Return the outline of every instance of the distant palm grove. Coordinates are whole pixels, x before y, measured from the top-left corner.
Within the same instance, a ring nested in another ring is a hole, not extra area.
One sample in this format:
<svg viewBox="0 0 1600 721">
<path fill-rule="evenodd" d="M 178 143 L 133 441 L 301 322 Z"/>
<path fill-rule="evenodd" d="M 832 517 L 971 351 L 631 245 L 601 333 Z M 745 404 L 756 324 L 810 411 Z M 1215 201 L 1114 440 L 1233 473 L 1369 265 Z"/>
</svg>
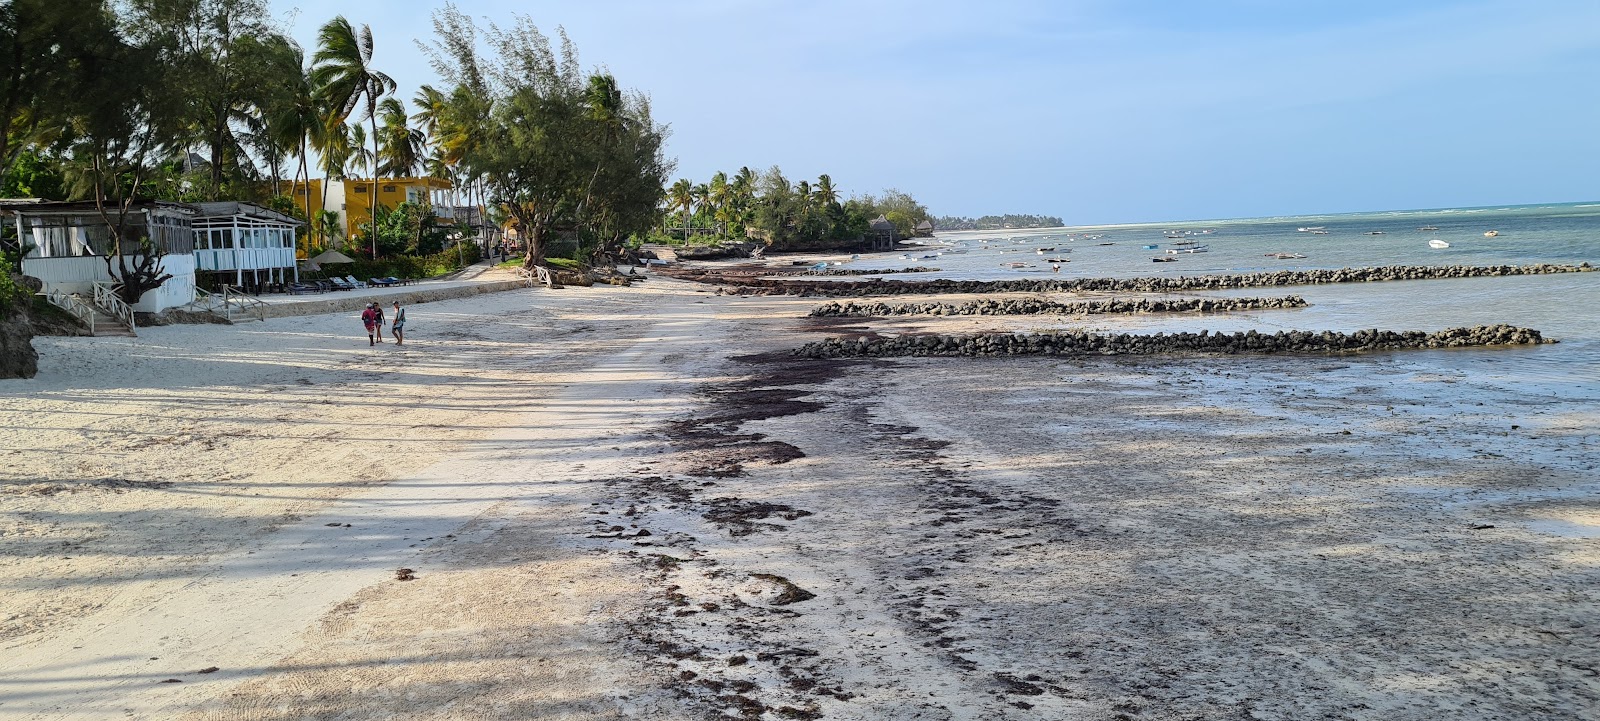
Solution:
<svg viewBox="0 0 1600 721">
<path fill-rule="evenodd" d="M 1051 228 L 1065 226 L 1063 221 L 1060 217 L 1025 214 L 1007 214 L 1003 215 L 991 215 L 974 218 L 951 216 L 939 217 L 935 223 L 940 230 L 990 230 L 1014 228 L 1018 229 L 1037 228 Z"/>
<path fill-rule="evenodd" d="M 661 226 L 664 185 L 674 165 L 662 155 L 666 129 L 652 119 L 646 97 L 622 89 L 608 73 L 584 71 L 564 33 L 555 46 L 526 18 L 484 28 L 449 4 L 434 15 L 434 38 L 417 44 L 444 82 L 415 88 L 408 105 L 393 80 L 373 63 L 376 40 L 367 27 L 336 16 L 321 27 L 311 55 L 272 25 L 263 0 L 4 0 L 0 16 L 0 196 L 88 200 L 113 213 L 146 198 L 179 201 L 244 200 L 266 204 L 306 219 L 318 243 L 376 254 L 435 251 L 447 228 L 418 226 L 438 222 L 427 209 L 381 209 L 373 192 L 370 222 L 346 239 L 327 208 L 316 209 L 306 181 L 426 175 L 448 181 L 465 203 L 512 227 L 527 247 L 527 264 L 542 263 L 548 241 L 557 235 L 600 251 Z M 298 204 L 284 193 L 307 193 Z"/>
<path fill-rule="evenodd" d="M 678 179 L 667 191 L 668 204 L 672 210 L 663 221 L 663 232 L 680 237 L 707 236 L 726 239 L 754 239 L 766 242 L 775 250 L 798 250 L 841 246 L 842 242 L 854 241 L 873 231 L 873 221 L 881 219 L 893 225 L 896 235 L 910 238 L 918 225 L 930 219 L 928 210 L 907 193 L 891 189 L 879 196 L 861 195 L 842 201 L 830 175 L 822 174 L 815 181 L 803 180 L 792 183 L 776 165 L 759 174 L 748 167 L 742 167 L 732 176 L 719 171 L 706 183 L 696 184 L 687 179 Z"/>
</svg>

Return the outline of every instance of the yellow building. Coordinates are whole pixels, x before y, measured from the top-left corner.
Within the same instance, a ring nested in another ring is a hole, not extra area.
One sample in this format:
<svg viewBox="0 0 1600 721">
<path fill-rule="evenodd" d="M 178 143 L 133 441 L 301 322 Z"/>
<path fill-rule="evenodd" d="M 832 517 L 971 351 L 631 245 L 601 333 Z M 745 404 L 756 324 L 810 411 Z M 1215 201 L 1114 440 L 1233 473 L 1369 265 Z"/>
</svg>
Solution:
<svg viewBox="0 0 1600 721">
<path fill-rule="evenodd" d="M 324 209 L 338 213 L 344 239 L 361 235 L 360 228 L 371 221 L 371 198 L 375 188 L 380 206 L 391 210 L 403 202 L 431 205 L 437 214 L 448 215 L 451 208 L 447 195 L 452 186 L 449 181 L 430 177 L 407 177 L 401 178 L 362 179 L 335 181 L 328 185 L 326 202 L 323 197 L 323 180 L 314 178 L 306 184 L 296 181 L 282 181 L 279 187 L 280 194 L 291 197 L 297 208 L 312 218 Z M 325 244 L 326 240 L 318 236 L 314 242 Z M 310 202 L 310 211 L 305 207 L 308 194 Z"/>
</svg>

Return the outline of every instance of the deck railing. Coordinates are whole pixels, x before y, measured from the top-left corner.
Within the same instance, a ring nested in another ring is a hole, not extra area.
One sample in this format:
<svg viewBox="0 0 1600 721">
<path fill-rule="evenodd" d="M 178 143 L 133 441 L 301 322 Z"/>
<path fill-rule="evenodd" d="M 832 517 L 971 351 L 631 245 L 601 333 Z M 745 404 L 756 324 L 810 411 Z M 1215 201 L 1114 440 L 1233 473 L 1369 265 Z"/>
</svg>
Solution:
<svg viewBox="0 0 1600 721">
<path fill-rule="evenodd" d="M 111 283 L 93 283 L 93 296 L 94 304 L 128 328 L 129 332 L 136 334 L 136 328 L 132 308 L 120 298 Z"/>
<path fill-rule="evenodd" d="M 95 309 L 75 295 L 70 294 L 55 290 L 38 293 L 50 302 L 83 322 L 92 336 L 94 334 L 96 314 Z"/>
<path fill-rule="evenodd" d="M 231 321 L 236 317 L 249 317 L 265 321 L 267 317 L 267 304 L 255 296 L 245 293 L 230 285 L 224 284 L 218 293 L 211 293 L 196 287 L 196 298 L 192 307 L 218 314 Z"/>
</svg>

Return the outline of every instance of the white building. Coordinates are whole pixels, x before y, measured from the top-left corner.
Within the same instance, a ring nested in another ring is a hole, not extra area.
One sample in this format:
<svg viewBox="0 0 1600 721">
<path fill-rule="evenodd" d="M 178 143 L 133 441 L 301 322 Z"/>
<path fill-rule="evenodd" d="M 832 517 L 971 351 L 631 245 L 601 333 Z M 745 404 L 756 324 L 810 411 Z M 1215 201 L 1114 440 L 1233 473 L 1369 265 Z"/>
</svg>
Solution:
<svg viewBox="0 0 1600 721">
<path fill-rule="evenodd" d="M 116 265 L 111 228 L 120 224 L 122 253 L 132 262 L 138 260 L 147 240 L 162 251 L 161 272 L 173 276 L 156 289 L 146 292 L 131 308 L 135 311 L 154 313 L 193 302 L 198 273 L 217 274 L 217 282 L 256 289 L 295 278 L 294 231 L 299 221 L 263 207 L 235 202 L 188 204 L 160 201 L 135 202 L 124 214 L 109 207 L 104 214 L 93 201 L 55 202 L 32 200 L 0 200 L 0 221 L 16 228 L 16 236 L 27 250 L 22 262 L 22 273 L 42 280 L 45 290 L 94 298 L 96 285 L 108 288 L 118 283 L 107 265 Z"/>
</svg>

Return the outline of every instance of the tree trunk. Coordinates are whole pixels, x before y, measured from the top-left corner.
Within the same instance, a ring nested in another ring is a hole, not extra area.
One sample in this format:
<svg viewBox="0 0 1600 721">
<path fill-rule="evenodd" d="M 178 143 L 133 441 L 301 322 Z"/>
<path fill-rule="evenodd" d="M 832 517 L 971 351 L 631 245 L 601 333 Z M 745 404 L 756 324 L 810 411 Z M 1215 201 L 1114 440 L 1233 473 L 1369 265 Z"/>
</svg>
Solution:
<svg viewBox="0 0 1600 721">
<path fill-rule="evenodd" d="M 370 189 L 371 211 L 369 232 L 372 258 L 376 260 L 378 256 L 376 243 L 377 239 L 378 180 L 377 165 L 378 161 L 377 148 L 378 138 L 376 126 L 375 109 L 376 100 L 369 94 L 369 118 L 372 130 L 373 162 L 373 171 L 372 185 Z"/>
</svg>

